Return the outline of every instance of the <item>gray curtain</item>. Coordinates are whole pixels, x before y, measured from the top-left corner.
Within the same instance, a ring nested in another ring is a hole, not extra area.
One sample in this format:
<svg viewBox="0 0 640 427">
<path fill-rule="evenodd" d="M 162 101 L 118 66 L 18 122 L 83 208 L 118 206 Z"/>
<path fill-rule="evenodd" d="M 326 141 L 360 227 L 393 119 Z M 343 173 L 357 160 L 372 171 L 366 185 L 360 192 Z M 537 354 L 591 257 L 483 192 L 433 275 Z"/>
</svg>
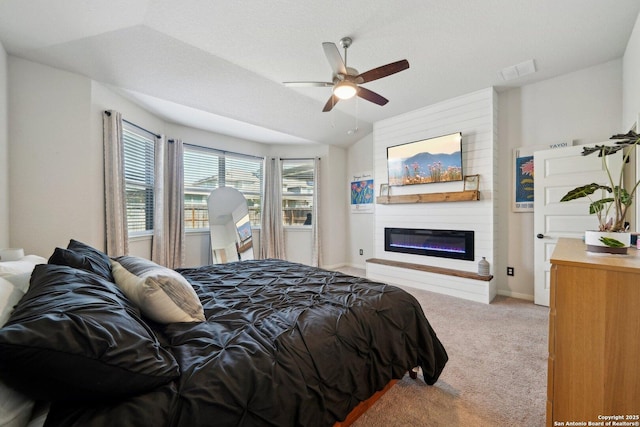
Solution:
<svg viewBox="0 0 640 427">
<path fill-rule="evenodd" d="M 155 136 L 154 152 L 155 150 L 154 175 L 154 197 L 153 230 L 151 260 L 156 263 L 165 266 L 167 262 L 167 254 L 168 238 L 166 233 L 167 225 L 165 213 L 165 181 L 166 145 L 164 136 Z"/>
<path fill-rule="evenodd" d="M 284 240 L 283 222 L 282 215 L 282 172 L 280 158 L 266 158 L 265 162 L 264 193 L 263 207 L 261 219 L 260 250 L 260 258 L 264 259 L 269 258 L 286 259 Z"/>
<path fill-rule="evenodd" d="M 122 135 L 122 118 L 121 113 L 111 110 L 103 112 L 104 171 L 105 191 L 105 220 L 106 242 L 106 253 L 111 256 L 120 256 L 128 254 L 128 236 L 126 212 L 126 197 L 124 177 L 124 153 Z"/>
<path fill-rule="evenodd" d="M 175 140 L 170 140 L 167 147 L 166 188 L 166 216 L 168 241 L 167 262 L 167 267 L 172 268 L 182 267 L 184 263 L 185 241 L 184 216 L 184 148 L 182 140 L 177 139 Z"/>
<path fill-rule="evenodd" d="M 183 142 L 179 140 L 171 140 L 167 143 L 164 137 L 156 138 L 154 202 L 154 228 L 152 250 L 152 261 L 170 268 L 177 268 L 182 266 L 184 262 L 184 242 L 185 238 L 183 222 L 184 179 Z"/>
<path fill-rule="evenodd" d="M 320 170 L 320 158 L 314 158 L 314 170 L 315 174 L 314 179 L 313 204 L 312 223 L 312 253 L 311 264 L 316 267 L 320 267 L 322 262 L 322 257 L 320 232 L 320 224 L 321 220 L 320 211 L 321 175 Z"/>
</svg>

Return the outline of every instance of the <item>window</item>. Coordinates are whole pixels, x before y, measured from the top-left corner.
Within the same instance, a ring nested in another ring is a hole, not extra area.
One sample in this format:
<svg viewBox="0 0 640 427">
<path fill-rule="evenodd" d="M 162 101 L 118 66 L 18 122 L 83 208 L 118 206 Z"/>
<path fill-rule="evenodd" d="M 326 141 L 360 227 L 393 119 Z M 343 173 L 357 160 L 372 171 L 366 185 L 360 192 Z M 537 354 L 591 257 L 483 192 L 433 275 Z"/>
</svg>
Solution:
<svg viewBox="0 0 640 427">
<path fill-rule="evenodd" d="M 314 179 L 315 173 L 313 160 L 309 159 L 297 160 L 285 160 L 282 160 L 282 182 L 283 186 L 282 193 L 283 225 L 311 225 L 312 218 L 313 204 Z"/>
<path fill-rule="evenodd" d="M 185 230 L 209 228 L 207 198 L 213 189 L 224 186 L 232 187 L 240 191 L 247 200 L 251 224 L 258 227 L 260 223 L 262 182 L 263 178 L 263 159 L 255 157 L 232 154 L 202 147 L 189 146 L 185 144 L 184 155 L 184 206 Z"/>
<path fill-rule="evenodd" d="M 126 202 L 126 211 L 128 231 L 130 235 L 143 234 L 153 230 L 154 196 L 154 150 L 155 138 L 153 134 L 143 131 L 125 122 L 123 128 L 124 166 Z"/>
<path fill-rule="evenodd" d="M 208 215 L 207 198 L 210 192 L 219 186 L 219 169 L 220 159 L 217 153 L 211 150 L 197 149 L 185 146 L 184 151 L 184 211 L 185 229 L 190 229 L 209 228 Z"/>
<path fill-rule="evenodd" d="M 247 200 L 248 208 L 251 224 L 255 226 L 259 226 L 261 221 L 261 207 L 263 172 L 263 159 L 226 154 L 225 159 L 225 186 L 234 188 L 241 192 Z"/>
</svg>

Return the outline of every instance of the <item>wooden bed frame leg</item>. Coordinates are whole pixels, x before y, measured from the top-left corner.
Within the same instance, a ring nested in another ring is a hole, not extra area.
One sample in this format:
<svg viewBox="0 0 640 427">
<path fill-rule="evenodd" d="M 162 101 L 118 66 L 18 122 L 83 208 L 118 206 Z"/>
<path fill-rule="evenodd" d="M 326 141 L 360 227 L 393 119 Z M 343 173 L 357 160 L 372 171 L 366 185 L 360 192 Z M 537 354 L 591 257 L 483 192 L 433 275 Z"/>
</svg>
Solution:
<svg viewBox="0 0 640 427">
<path fill-rule="evenodd" d="M 409 371 L 409 375 L 411 379 L 417 379 L 418 372 L 418 368 L 416 367 L 415 367 L 410 370 Z"/>
</svg>

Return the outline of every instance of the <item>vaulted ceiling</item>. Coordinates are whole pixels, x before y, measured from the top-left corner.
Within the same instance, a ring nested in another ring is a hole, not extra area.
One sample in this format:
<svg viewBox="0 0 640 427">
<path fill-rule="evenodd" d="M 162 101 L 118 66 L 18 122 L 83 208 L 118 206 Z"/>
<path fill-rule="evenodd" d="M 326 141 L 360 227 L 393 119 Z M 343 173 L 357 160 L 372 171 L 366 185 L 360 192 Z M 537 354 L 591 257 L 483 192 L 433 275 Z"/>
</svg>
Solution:
<svg viewBox="0 0 640 427">
<path fill-rule="evenodd" d="M 84 0 L 0 0 L 0 41 L 9 54 L 87 76 L 108 85 L 168 121 L 267 143 L 297 143 L 316 142 L 346 147 L 369 133 L 376 121 L 494 85 L 498 90 L 527 84 L 613 60 L 622 56 L 640 9 L 639 0 L 352 0 L 334 1 L 288 0 L 182 1 L 160 0 L 114 0 L 107 2 Z M 338 43 L 346 35 L 353 39 L 346 64 L 361 72 L 402 59 L 409 60 L 410 69 L 363 85 L 390 100 L 384 107 L 356 98 L 340 102 L 330 113 L 321 112 L 332 91 L 329 87 L 293 88 L 282 85 L 285 81 L 331 81 L 332 72 L 322 47 L 322 42 Z M 538 72 L 506 81 L 500 76 L 501 69 L 533 59 Z"/>
</svg>

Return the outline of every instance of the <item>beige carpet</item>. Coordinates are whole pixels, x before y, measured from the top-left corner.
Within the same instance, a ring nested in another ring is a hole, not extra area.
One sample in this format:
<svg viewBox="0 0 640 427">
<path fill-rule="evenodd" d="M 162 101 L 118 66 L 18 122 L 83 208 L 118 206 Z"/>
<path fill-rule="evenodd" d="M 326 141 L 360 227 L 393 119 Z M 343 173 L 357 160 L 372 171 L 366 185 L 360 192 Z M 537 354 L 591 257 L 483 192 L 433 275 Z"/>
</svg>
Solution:
<svg viewBox="0 0 640 427">
<path fill-rule="evenodd" d="M 369 409 L 353 426 L 357 427 L 400 426 L 545 426 L 548 319 L 548 309 L 526 301 L 498 296 L 490 306 L 407 287 L 403 287 L 420 301 L 428 319 L 448 352 L 449 361 L 435 386 L 427 386 L 421 378 L 413 380 L 406 376 Z M 347 274 L 364 275 L 363 270 L 341 269 Z"/>
</svg>

